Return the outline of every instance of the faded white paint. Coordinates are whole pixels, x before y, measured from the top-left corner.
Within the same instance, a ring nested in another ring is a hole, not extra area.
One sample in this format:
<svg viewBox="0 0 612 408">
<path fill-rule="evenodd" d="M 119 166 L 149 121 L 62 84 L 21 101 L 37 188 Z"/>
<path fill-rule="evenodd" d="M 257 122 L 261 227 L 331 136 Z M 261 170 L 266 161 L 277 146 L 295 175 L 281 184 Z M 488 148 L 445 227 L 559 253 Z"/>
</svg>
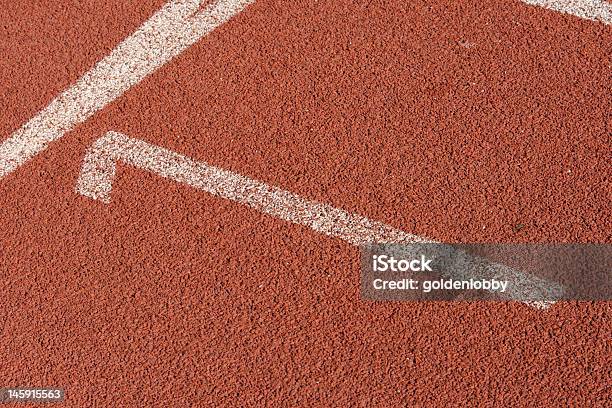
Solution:
<svg viewBox="0 0 612 408">
<path fill-rule="evenodd" d="M 543 7 L 551 10 L 575 16 L 584 19 L 601 22 L 608 25 L 612 24 L 612 5 L 605 0 L 521 0 L 526 4 Z"/>
</svg>

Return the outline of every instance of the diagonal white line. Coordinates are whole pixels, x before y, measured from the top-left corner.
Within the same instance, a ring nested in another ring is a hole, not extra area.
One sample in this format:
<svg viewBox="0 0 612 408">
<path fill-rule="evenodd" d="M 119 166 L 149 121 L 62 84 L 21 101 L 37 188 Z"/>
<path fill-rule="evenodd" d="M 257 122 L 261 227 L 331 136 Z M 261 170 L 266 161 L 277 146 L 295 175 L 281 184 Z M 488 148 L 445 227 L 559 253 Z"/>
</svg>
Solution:
<svg viewBox="0 0 612 408">
<path fill-rule="evenodd" d="M 548 9 L 567 14 L 573 15 L 577 17 L 594 21 L 598 21 L 608 25 L 612 24 L 612 5 L 605 0 L 521 0 L 526 4 L 543 7 Z"/>
<path fill-rule="evenodd" d="M 71 87 L 59 95 L 45 108 L 32 118 L 0 145 L 0 180 L 4 177 L 47 148 L 48 144 L 60 138 L 75 126 L 85 121 L 154 71 L 256 0 L 218 0 L 199 11 L 205 0 L 171 0 L 148 20 L 135 32 L 118 45 L 110 54 L 98 63 Z M 540 6 L 608 24 L 612 23 L 612 6 L 604 0 L 521 0 L 528 4 Z"/>
<path fill-rule="evenodd" d="M 372 243 L 394 243 L 403 244 L 435 242 L 431 239 L 411 234 L 380 222 L 321 203 L 305 199 L 293 193 L 202 162 L 198 162 L 177 153 L 116 132 L 109 132 L 94 143 L 87 153 L 76 187 L 77 192 L 88 197 L 109 203 L 113 180 L 116 170 L 116 163 L 119 161 L 226 199 L 249 206 L 261 212 L 286 221 L 306 226 L 319 233 L 340 239 L 357 246 Z M 549 283 L 503 265 L 491 264 L 487 273 L 501 280 L 508 280 L 514 283 L 515 289 L 508 291 L 508 298 L 519 300 L 536 288 L 548 287 Z M 552 302 L 522 301 L 532 306 L 542 308 L 549 306 Z"/>
<path fill-rule="evenodd" d="M 136 31 L 117 46 L 114 50 L 80 78 L 75 84 L 55 98 L 49 105 L 32 118 L 0 145 L 0 180 L 4 177 L 47 148 L 48 144 L 60 138 L 78 124 L 83 122 L 156 70 L 242 10 L 255 0 L 218 0 L 199 11 L 205 0 L 172 0 L 167 3 Z"/>
</svg>

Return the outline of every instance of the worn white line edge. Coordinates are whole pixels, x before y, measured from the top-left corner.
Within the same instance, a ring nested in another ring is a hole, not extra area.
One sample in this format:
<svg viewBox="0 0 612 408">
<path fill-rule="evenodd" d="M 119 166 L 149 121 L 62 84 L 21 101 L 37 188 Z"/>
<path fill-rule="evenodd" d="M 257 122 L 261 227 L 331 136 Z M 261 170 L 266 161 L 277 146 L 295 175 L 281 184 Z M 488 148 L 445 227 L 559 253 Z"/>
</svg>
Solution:
<svg viewBox="0 0 612 408">
<path fill-rule="evenodd" d="M 608 3 L 604 0 L 520 0 L 529 5 L 538 6 L 559 12 L 572 15 L 584 19 L 601 22 L 608 25 L 612 24 L 612 4 Z"/>
<path fill-rule="evenodd" d="M 386 224 L 321 203 L 305 199 L 295 194 L 250 178 L 200 162 L 195 161 L 177 153 L 116 132 L 108 132 L 96 141 L 87 151 L 76 187 L 76 192 L 93 199 L 110 204 L 112 187 L 117 162 L 121 162 L 232 201 L 249 206 L 261 212 L 280 219 L 308 227 L 317 232 L 332 237 L 338 238 L 357 246 L 372 243 L 432 243 L 436 241 L 399 230 Z M 515 283 L 515 288 L 506 295 L 511 299 L 526 299 L 524 295 L 534 288 L 546 287 L 550 282 L 528 275 L 503 265 L 491 263 L 491 267 L 487 271 L 487 277 L 511 280 Z M 541 309 L 546 308 L 555 302 L 547 301 L 523 301 L 522 302 Z"/>
<path fill-rule="evenodd" d="M 48 147 L 50 143 L 60 138 L 78 124 L 83 122 L 156 70 L 242 10 L 255 0 L 218 0 L 199 11 L 205 0 L 172 0 L 167 3 L 132 34 L 123 41 L 107 56 L 100 61 L 72 86 L 58 96 L 45 108 L 32 118 L 0 145 L 0 180 Z"/>
</svg>

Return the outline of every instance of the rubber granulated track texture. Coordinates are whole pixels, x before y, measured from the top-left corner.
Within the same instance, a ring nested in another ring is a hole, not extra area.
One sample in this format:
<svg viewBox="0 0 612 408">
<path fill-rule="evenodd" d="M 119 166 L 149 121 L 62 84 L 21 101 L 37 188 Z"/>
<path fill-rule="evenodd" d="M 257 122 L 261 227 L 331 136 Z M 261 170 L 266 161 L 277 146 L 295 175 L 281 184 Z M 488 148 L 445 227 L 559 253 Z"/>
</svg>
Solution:
<svg viewBox="0 0 612 408">
<path fill-rule="evenodd" d="M 611 26 L 508 0 L 455 2 L 351 1 L 287 2 L 260 0 L 247 7 L 0 182 L 0 386 L 60 386 L 67 390 L 66 406 L 604 406 L 611 396 L 608 384 L 612 362 L 610 302 L 564 302 L 542 311 L 517 303 L 374 303 L 359 299 L 359 248 L 137 169 L 119 165 L 110 205 L 91 200 L 74 191 L 86 150 L 107 131 L 115 131 L 412 233 L 448 242 L 612 242 L 610 168 Z M 0 14 L 0 137 L 3 141 L 148 19 L 164 2 L 3 2 Z"/>
</svg>

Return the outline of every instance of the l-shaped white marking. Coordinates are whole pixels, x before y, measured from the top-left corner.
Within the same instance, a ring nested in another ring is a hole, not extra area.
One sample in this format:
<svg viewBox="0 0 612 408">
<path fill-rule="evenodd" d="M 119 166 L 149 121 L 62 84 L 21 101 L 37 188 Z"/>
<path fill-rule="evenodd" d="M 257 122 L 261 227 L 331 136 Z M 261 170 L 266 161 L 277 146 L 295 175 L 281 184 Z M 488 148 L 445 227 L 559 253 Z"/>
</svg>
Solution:
<svg viewBox="0 0 612 408">
<path fill-rule="evenodd" d="M 436 242 L 428 238 L 411 234 L 380 222 L 321 203 L 305 199 L 295 194 L 250 178 L 197 161 L 177 153 L 116 132 L 109 132 L 94 143 L 86 155 L 76 187 L 77 193 L 109 204 L 117 162 L 121 162 L 232 201 L 249 206 L 261 212 L 280 219 L 305 226 L 321 234 L 341 239 L 356 246 L 374 243 L 390 243 L 403 244 Z M 506 296 L 538 308 L 547 308 L 552 302 L 524 301 L 529 293 L 538 293 L 551 287 L 551 283 L 500 264 L 491 263 L 486 270 L 487 276 L 512 282 L 512 288 L 508 289 Z"/>
</svg>

